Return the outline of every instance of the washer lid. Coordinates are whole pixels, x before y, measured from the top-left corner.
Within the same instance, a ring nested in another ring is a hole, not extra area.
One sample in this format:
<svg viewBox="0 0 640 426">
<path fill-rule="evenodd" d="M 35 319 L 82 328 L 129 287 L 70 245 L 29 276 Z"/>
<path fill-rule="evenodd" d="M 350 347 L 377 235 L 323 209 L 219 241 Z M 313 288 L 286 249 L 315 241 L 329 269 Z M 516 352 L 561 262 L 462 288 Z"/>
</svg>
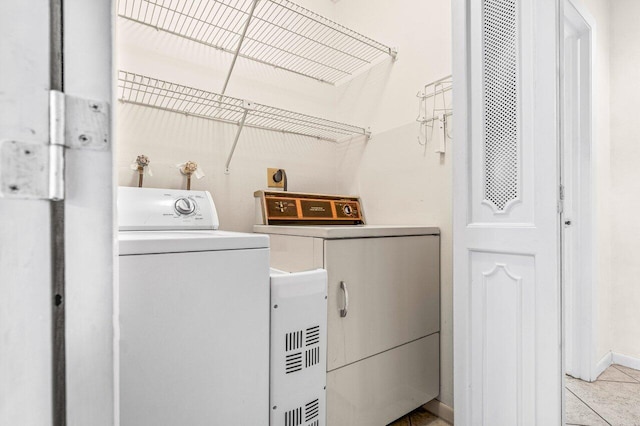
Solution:
<svg viewBox="0 0 640 426">
<path fill-rule="evenodd" d="M 193 230 L 189 231 L 119 231 L 119 255 L 125 255 L 169 253 L 203 251 L 211 251 L 268 248 L 269 244 L 269 237 L 265 235 L 214 230 L 210 231 L 202 230 Z"/>
</svg>

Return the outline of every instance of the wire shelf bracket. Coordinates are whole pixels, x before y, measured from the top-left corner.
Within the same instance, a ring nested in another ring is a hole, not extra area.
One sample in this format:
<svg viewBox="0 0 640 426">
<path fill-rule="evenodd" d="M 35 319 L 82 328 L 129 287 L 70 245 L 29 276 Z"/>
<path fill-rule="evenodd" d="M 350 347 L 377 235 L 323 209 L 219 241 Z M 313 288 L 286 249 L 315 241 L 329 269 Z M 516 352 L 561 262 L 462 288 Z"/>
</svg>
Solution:
<svg viewBox="0 0 640 426">
<path fill-rule="evenodd" d="M 282 69 L 326 83 L 336 85 L 352 78 L 358 73 L 389 57 L 394 61 L 397 57 L 397 50 L 374 40 L 287 0 L 205 0 L 118 0 L 117 12 L 119 17 L 169 33 L 233 54 L 234 58 L 222 91 L 224 93 L 235 64 L 236 58 L 240 57 Z"/>
<path fill-rule="evenodd" d="M 229 174 L 229 167 L 242 131 L 246 127 L 304 136 L 335 143 L 359 136 L 365 136 L 368 140 L 371 134 L 369 130 L 361 127 L 282 109 L 170 82 L 121 70 L 118 73 L 118 100 L 124 103 L 135 104 L 231 124 L 238 126 L 232 147 L 225 165 L 225 172 Z"/>
<path fill-rule="evenodd" d="M 224 95 L 226 92 L 227 87 L 234 68 L 243 43 L 246 36 L 247 31 L 250 24 L 255 11 L 255 9 L 259 0 L 253 0 L 249 13 L 247 17 L 245 25 L 236 49 L 229 69 L 221 92 Z M 235 149 L 235 143 L 234 146 Z"/>
<path fill-rule="evenodd" d="M 225 174 L 230 174 L 230 164 L 234 154 L 241 133 L 244 127 L 245 122 L 250 109 L 253 109 L 253 103 L 246 101 L 243 106 L 245 108 L 242 116 L 238 125 L 238 129 L 237 129 L 233 144 L 228 156 L 227 160 L 225 164 Z"/>
</svg>

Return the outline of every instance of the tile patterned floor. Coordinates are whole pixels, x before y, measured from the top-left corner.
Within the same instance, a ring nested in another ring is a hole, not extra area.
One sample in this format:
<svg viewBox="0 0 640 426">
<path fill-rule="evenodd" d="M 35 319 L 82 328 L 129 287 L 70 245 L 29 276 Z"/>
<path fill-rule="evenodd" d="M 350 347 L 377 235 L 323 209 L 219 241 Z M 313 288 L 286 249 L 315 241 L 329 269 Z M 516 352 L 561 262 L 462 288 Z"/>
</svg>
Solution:
<svg viewBox="0 0 640 426">
<path fill-rule="evenodd" d="M 589 383 L 567 376 L 566 381 L 566 425 L 593 426 L 640 426 L 640 371 L 614 364 L 602 373 L 595 382 Z"/>
<path fill-rule="evenodd" d="M 595 382 L 590 383 L 566 376 L 566 426 L 640 426 L 640 371 L 614 364 L 602 373 Z M 451 426 L 448 422 L 431 414 L 423 408 L 419 408 L 387 426 Z"/>
<path fill-rule="evenodd" d="M 449 423 L 425 410 L 425 409 L 421 407 L 406 415 L 387 426 L 451 426 Z"/>
</svg>

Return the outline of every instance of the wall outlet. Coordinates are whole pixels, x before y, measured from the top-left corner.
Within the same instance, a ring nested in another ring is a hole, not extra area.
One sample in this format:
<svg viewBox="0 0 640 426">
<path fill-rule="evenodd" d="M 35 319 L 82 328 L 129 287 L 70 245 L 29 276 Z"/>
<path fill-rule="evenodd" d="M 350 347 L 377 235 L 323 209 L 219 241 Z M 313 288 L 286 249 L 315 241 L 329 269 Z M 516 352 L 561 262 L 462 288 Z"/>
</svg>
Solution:
<svg viewBox="0 0 640 426">
<path fill-rule="evenodd" d="M 285 181 L 283 175 L 278 183 L 274 178 L 278 178 L 276 176 L 279 170 L 282 170 L 279 168 L 267 168 L 267 187 L 270 188 L 284 188 L 284 183 Z"/>
</svg>

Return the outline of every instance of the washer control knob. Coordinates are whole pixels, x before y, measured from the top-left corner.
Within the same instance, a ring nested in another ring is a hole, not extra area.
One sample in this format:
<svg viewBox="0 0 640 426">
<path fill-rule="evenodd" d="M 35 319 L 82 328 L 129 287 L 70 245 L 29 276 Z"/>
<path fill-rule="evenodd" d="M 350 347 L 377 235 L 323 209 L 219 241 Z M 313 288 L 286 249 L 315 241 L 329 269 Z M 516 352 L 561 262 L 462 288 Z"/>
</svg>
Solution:
<svg viewBox="0 0 640 426">
<path fill-rule="evenodd" d="M 343 207 L 343 211 L 346 216 L 351 216 L 353 212 L 353 210 L 351 206 L 347 204 L 346 203 Z"/>
<path fill-rule="evenodd" d="M 194 201 L 185 197 L 177 199 L 174 205 L 175 211 L 180 215 L 190 215 L 194 213 L 196 208 L 196 205 Z"/>
</svg>

